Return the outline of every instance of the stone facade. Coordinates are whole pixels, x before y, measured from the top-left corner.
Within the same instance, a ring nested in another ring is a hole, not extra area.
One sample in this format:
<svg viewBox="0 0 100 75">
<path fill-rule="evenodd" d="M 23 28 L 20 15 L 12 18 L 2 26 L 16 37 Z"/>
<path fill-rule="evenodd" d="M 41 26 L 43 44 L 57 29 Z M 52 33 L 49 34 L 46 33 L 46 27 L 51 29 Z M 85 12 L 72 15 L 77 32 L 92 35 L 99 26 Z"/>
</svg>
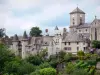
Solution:
<svg viewBox="0 0 100 75">
<path fill-rule="evenodd" d="M 94 19 L 92 23 L 85 23 L 85 13 L 77 7 L 77 8 L 70 13 L 70 27 L 69 25 L 70 30 L 69 33 L 65 27 L 63 30 L 63 31 L 62 35 L 58 27 L 56 26 L 54 30 L 55 30 L 55 32 L 54 36 L 49 36 L 49 34 L 44 36 L 38 37 L 28 37 L 25 31 L 23 36 L 18 36 L 16 35 L 11 38 L 10 37 L 11 43 L 10 45 L 9 43 L 10 48 L 14 51 L 16 55 L 20 55 L 23 59 L 24 58 L 31 54 L 33 55 L 36 54 L 42 50 L 47 48 L 48 50 L 48 56 L 59 53 L 62 50 L 66 52 L 77 53 L 77 51 L 82 50 L 85 52 L 86 52 L 89 45 L 87 44 L 90 44 L 86 41 L 89 40 L 100 40 L 100 20 L 96 18 Z"/>
</svg>

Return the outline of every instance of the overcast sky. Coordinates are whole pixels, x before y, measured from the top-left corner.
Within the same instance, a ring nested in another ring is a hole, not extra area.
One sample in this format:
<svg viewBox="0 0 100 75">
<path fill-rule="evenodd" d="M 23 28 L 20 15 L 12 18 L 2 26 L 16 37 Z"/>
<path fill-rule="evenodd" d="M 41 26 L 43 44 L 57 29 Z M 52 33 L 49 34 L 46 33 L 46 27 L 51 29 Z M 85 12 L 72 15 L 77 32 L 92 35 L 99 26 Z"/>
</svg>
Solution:
<svg viewBox="0 0 100 75">
<path fill-rule="evenodd" d="M 0 0 L 0 28 L 5 27 L 6 29 L 6 31 L 7 35 L 11 35 L 10 36 L 15 34 L 22 35 L 24 30 L 27 30 L 25 31 L 29 32 L 30 28 L 34 26 L 39 26 L 43 31 L 44 33 L 45 29 L 49 29 L 49 32 L 52 33 L 52 29 L 53 31 L 56 25 L 60 28 L 59 29 L 65 28 L 64 27 L 68 28 L 69 26 L 70 19 L 69 17 L 69 13 L 77 7 L 77 3 L 78 5 L 78 7 L 83 10 L 86 14 L 86 22 L 92 22 L 94 18 L 95 14 L 97 17 L 98 18 L 100 18 L 100 0 Z"/>
</svg>

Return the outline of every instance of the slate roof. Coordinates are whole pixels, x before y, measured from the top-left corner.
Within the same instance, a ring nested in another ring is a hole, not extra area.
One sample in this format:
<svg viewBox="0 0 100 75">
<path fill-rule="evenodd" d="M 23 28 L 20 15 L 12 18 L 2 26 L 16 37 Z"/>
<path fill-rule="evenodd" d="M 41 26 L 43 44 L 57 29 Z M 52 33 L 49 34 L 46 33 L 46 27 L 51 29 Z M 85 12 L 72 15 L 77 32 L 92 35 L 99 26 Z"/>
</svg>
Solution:
<svg viewBox="0 0 100 75">
<path fill-rule="evenodd" d="M 80 9 L 78 7 L 71 12 L 69 13 L 71 14 L 78 13 L 85 14 L 85 12 L 84 12 Z"/>
<path fill-rule="evenodd" d="M 75 32 L 70 32 L 63 41 L 64 42 L 78 42 L 85 41 L 85 37 L 84 39 L 82 35 Z"/>
<path fill-rule="evenodd" d="M 89 28 L 90 27 L 90 23 L 85 23 L 76 27 L 78 29 L 85 28 Z"/>
</svg>

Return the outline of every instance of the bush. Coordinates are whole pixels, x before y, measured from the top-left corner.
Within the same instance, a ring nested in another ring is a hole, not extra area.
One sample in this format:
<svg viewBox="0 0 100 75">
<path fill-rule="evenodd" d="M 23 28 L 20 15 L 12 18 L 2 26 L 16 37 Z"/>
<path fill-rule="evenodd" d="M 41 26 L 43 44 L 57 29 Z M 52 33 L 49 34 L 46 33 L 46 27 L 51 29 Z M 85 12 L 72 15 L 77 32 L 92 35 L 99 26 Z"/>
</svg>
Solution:
<svg viewBox="0 0 100 75">
<path fill-rule="evenodd" d="M 70 74 L 73 75 L 88 75 L 88 71 L 87 73 L 84 69 L 76 69 Z"/>
<path fill-rule="evenodd" d="M 40 70 L 41 69 L 51 67 L 51 65 L 47 62 L 45 62 L 39 65 Z"/>
<path fill-rule="evenodd" d="M 77 54 L 80 60 L 83 60 L 84 58 L 85 53 L 81 50 L 82 51 L 78 51 Z"/>
<path fill-rule="evenodd" d="M 69 74 L 73 72 L 75 68 L 73 63 L 69 62 L 65 68 L 66 73 Z"/>
<path fill-rule="evenodd" d="M 92 42 L 92 46 L 93 48 L 97 48 L 100 49 L 100 41 L 95 40 L 93 41 Z"/>
<path fill-rule="evenodd" d="M 72 58 L 72 54 L 70 53 L 66 54 L 64 57 L 64 61 L 69 62 Z"/>
<path fill-rule="evenodd" d="M 36 67 L 37 66 L 33 66 L 35 65 L 28 63 L 30 62 L 23 62 L 18 69 L 18 75 L 22 75 L 29 74 L 34 71 L 35 71 Z"/>
<path fill-rule="evenodd" d="M 45 68 L 40 70 L 40 75 L 56 75 L 56 70 L 53 68 Z"/>
<path fill-rule="evenodd" d="M 96 71 L 94 75 L 100 75 L 100 71 Z"/>
<path fill-rule="evenodd" d="M 90 75 L 93 75 L 95 70 L 95 66 L 93 66 L 89 69 L 91 70 L 87 73 Z"/>
<path fill-rule="evenodd" d="M 34 65 L 39 65 L 43 62 L 41 58 L 42 57 L 37 56 L 39 55 L 33 55 L 35 56 L 31 56 L 27 58 L 26 57 L 26 61 L 32 63 Z"/>
<path fill-rule="evenodd" d="M 37 70 L 33 72 L 29 75 L 40 75 L 40 74 L 39 70 Z"/>
</svg>

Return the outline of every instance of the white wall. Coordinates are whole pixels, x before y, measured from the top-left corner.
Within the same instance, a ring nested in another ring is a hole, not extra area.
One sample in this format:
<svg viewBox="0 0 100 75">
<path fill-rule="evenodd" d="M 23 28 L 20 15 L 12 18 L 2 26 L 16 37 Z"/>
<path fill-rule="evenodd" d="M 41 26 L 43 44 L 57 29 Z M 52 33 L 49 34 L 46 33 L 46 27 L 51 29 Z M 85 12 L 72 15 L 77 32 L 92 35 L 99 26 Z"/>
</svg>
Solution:
<svg viewBox="0 0 100 75">
<path fill-rule="evenodd" d="M 65 43 L 62 43 L 62 49 L 67 52 L 71 52 L 71 53 L 79 51 L 77 49 L 78 46 L 80 48 L 78 49 L 84 51 L 84 47 L 87 47 L 87 43 L 81 42 L 80 41 L 77 45 L 77 42 L 72 42 L 71 41 L 70 46 L 67 42 L 65 46 Z M 71 50 L 64 50 L 65 47 L 71 47 Z"/>
</svg>

